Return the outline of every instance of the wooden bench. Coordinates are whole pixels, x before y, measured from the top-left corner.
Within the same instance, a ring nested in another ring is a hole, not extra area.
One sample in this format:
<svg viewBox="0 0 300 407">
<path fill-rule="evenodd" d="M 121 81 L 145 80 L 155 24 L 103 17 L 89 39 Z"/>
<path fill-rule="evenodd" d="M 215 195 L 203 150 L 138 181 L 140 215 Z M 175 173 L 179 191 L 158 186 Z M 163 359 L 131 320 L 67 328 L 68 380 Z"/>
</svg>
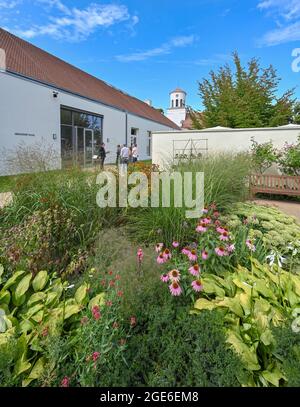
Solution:
<svg viewBox="0 0 300 407">
<path fill-rule="evenodd" d="M 277 194 L 293 196 L 300 196 L 300 176 L 271 175 L 257 174 L 253 174 L 250 178 L 250 192 L 252 197 L 254 197 L 256 193 Z"/>
</svg>

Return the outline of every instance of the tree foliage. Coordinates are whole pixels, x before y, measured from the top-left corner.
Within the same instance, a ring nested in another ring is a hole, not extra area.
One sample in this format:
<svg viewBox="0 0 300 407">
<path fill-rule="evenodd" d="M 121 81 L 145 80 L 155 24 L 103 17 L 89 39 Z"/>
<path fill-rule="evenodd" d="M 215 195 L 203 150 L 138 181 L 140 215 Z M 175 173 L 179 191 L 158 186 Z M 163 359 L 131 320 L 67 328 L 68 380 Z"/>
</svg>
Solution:
<svg viewBox="0 0 300 407">
<path fill-rule="evenodd" d="M 299 112 L 300 108 L 294 113 L 295 103 L 295 99 L 293 98 L 294 90 L 288 90 L 280 96 L 278 96 L 278 87 L 281 79 L 278 77 L 277 72 L 271 64 L 268 68 L 262 68 L 258 59 L 254 58 L 248 62 L 247 67 L 243 67 L 239 55 L 235 53 L 233 54 L 234 70 L 227 64 L 219 69 L 217 72 L 211 71 L 208 79 L 203 79 L 199 84 L 199 92 L 204 108 L 202 122 L 194 120 L 196 128 L 220 126 L 235 128 L 244 128 L 263 127 L 285 125 L 292 121 L 295 114 L 299 119 Z"/>
</svg>

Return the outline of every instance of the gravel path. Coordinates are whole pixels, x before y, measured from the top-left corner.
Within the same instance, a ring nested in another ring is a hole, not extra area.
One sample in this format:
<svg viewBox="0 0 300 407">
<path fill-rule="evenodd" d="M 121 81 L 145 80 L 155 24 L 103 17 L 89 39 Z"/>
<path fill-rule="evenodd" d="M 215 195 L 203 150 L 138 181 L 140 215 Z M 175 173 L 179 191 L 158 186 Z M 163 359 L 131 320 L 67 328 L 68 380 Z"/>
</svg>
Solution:
<svg viewBox="0 0 300 407">
<path fill-rule="evenodd" d="M 269 200 L 259 199 L 254 201 L 257 202 L 255 203 L 262 205 L 269 206 L 273 206 L 277 208 L 283 212 L 289 215 L 295 216 L 296 217 L 300 220 L 300 203 L 283 201 L 277 201 Z"/>
</svg>

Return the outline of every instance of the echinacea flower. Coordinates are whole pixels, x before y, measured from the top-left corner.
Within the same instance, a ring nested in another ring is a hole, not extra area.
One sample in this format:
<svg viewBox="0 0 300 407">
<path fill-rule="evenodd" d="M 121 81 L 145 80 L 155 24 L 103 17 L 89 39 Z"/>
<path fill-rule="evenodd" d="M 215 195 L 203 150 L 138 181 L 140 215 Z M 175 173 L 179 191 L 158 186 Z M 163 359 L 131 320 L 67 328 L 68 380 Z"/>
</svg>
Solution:
<svg viewBox="0 0 300 407">
<path fill-rule="evenodd" d="M 162 274 L 160 278 L 162 282 L 166 282 L 165 283 L 169 281 L 169 275 L 167 274 Z"/>
<path fill-rule="evenodd" d="M 100 352 L 95 352 L 92 354 L 92 358 L 94 362 L 96 362 L 100 355 Z"/>
<path fill-rule="evenodd" d="M 219 225 L 216 229 L 217 232 L 221 234 L 227 231 L 226 230 L 226 229 L 220 226 Z"/>
<path fill-rule="evenodd" d="M 172 270 L 168 273 L 169 277 L 172 282 L 178 282 L 180 279 L 180 272 L 178 270 L 174 269 Z"/>
<path fill-rule="evenodd" d="M 196 280 L 191 283 L 191 284 L 194 291 L 199 292 L 203 290 L 203 286 L 201 282 L 201 280 Z"/>
<path fill-rule="evenodd" d="M 206 260 L 208 257 L 208 252 L 205 250 L 203 250 L 201 255 L 203 260 Z"/>
<path fill-rule="evenodd" d="M 155 247 L 156 252 L 159 253 L 163 247 L 165 245 L 162 243 L 157 243 Z"/>
<path fill-rule="evenodd" d="M 196 232 L 201 233 L 203 233 L 207 231 L 207 224 L 202 222 L 198 224 L 196 228 Z"/>
<path fill-rule="evenodd" d="M 226 249 L 228 253 L 232 253 L 235 249 L 235 244 L 231 244 L 229 245 L 228 246 L 227 244 Z"/>
<path fill-rule="evenodd" d="M 188 247 L 184 247 L 181 252 L 182 254 L 187 255 L 190 253 L 190 249 Z"/>
<path fill-rule="evenodd" d="M 166 262 L 167 260 L 163 254 L 164 253 L 160 253 L 158 257 L 157 258 L 157 262 L 158 264 L 162 264 Z"/>
<path fill-rule="evenodd" d="M 61 387 L 69 387 L 70 382 L 70 378 L 66 376 L 62 379 L 61 383 Z"/>
<path fill-rule="evenodd" d="M 202 223 L 206 224 L 206 225 L 211 223 L 211 219 L 208 215 L 206 218 L 202 219 Z"/>
<path fill-rule="evenodd" d="M 217 218 L 221 215 L 220 214 L 218 211 L 215 211 L 213 214 L 214 217 Z"/>
<path fill-rule="evenodd" d="M 255 252 L 256 248 L 256 247 L 250 239 L 247 239 L 246 242 L 246 244 L 250 251 Z"/>
<path fill-rule="evenodd" d="M 167 260 L 171 259 L 171 254 L 170 250 L 166 248 L 163 253 L 164 258 Z"/>
<path fill-rule="evenodd" d="M 192 266 L 187 270 L 194 276 L 198 276 L 200 273 L 200 268 L 198 264 L 196 264 Z"/>
<path fill-rule="evenodd" d="M 170 291 L 173 296 L 177 296 L 181 295 L 182 291 L 181 287 L 180 286 L 177 282 L 174 281 L 169 287 Z"/>
<path fill-rule="evenodd" d="M 197 251 L 193 249 L 192 249 L 188 255 L 189 260 L 193 262 L 197 261 L 198 256 L 197 255 Z"/>
<path fill-rule="evenodd" d="M 203 214 L 207 214 L 208 212 L 208 208 L 203 208 L 202 212 Z"/>
<path fill-rule="evenodd" d="M 179 242 L 177 241 L 173 241 L 172 245 L 175 249 L 176 248 L 179 246 Z"/>
<path fill-rule="evenodd" d="M 215 247 L 215 252 L 218 256 L 223 257 L 221 256 L 226 256 L 227 254 L 226 250 L 222 247 L 217 247 L 216 249 Z"/>
<path fill-rule="evenodd" d="M 228 232 L 224 231 L 224 232 L 220 234 L 220 240 L 223 241 L 227 241 L 229 240 L 229 236 Z"/>
</svg>

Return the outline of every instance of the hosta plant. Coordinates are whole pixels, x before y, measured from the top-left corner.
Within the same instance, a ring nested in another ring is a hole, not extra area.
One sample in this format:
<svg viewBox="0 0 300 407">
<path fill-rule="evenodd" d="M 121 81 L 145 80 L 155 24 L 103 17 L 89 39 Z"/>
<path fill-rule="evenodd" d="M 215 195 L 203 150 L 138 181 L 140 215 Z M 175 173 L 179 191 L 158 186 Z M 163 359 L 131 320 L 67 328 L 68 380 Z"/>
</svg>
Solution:
<svg viewBox="0 0 300 407">
<path fill-rule="evenodd" d="M 282 367 L 282 363 L 275 353 L 275 343 L 272 328 L 284 323 L 292 314 L 295 309 L 300 306 L 300 277 L 282 270 L 276 265 L 271 266 L 261 264 L 253 258 L 251 270 L 239 266 L 234 272 L 225 273 L 222 277 L 208 274 L 202 278 L 203 290 L 199 299 L 195 302 L 193 314 L 205 310 L 219 309 L 224 315 L 224 323 L 226 327 L 227 339 L 228 344 L 238 353 L 244 366 L 248 371 L 248 375 L 240 379 L 242 384 L 248 386 L 278 386 L 283 384 L 286 380 Z"/>
<path fill-rule="evenodd" d="M 22 385 L 26 386 L 42 375 L 46 361 L 44 356 L 46 343 L 46 339 L 50 336 L 56 337 L 68 333 L 75 332 L 80 324 L 80 316 L 83 310 L 99 305 L 103 302 L 104 292 L 91 299 L 89 295 L 89 284 L 85 282 L 77 288 L 73 296 L 68 295 L 68 281 L 63 282 L 56 274 L 50 274 L 44 270 L 40 271 L 36 274 L 22 270 L 17 271 L 9 278 L 5 280 L 1 278 L 4 274 L 2 265 L 0 271 L 0 359 L 9 342 L 14 340 L 16 349 L 11 374 L 14 380 L 22 379 Z"/>
</svg>

